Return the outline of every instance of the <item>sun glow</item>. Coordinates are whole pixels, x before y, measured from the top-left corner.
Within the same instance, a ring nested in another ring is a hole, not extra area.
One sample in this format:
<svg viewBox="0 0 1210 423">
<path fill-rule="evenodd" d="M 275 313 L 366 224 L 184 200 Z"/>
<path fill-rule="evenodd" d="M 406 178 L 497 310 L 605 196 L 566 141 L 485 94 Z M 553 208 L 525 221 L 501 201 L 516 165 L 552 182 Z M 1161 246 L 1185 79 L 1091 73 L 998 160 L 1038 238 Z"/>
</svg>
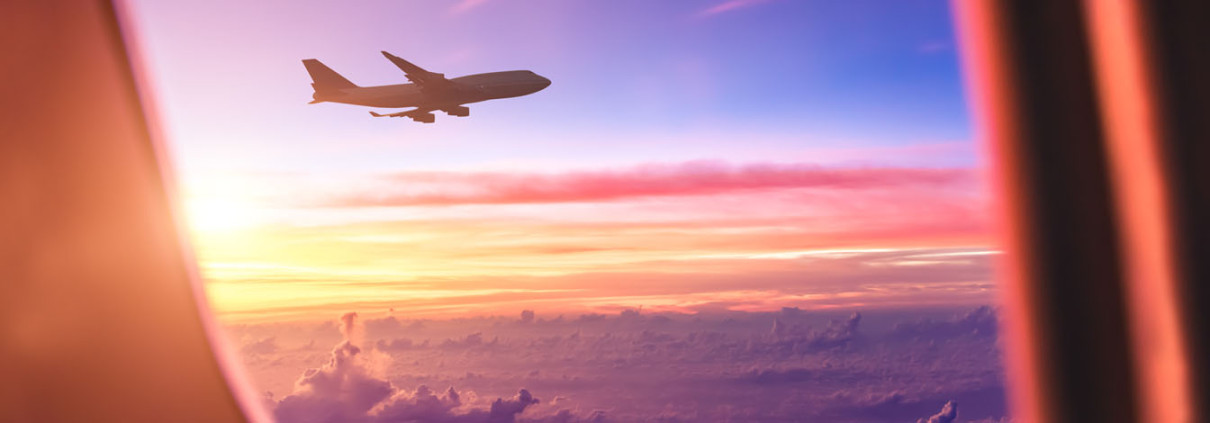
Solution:
<svg viewBox="0 0 1210 423">
<path fill-rule="evenodd" d="M 258 216 L 263 213 L 256 207 L 247 203 L 225 198 L 191 198 L 186 201 L 186 218 L 191 230 L 197 233 L 217 233 L 234 231 L 249 228 L 259 223 Z"/>
</svg>

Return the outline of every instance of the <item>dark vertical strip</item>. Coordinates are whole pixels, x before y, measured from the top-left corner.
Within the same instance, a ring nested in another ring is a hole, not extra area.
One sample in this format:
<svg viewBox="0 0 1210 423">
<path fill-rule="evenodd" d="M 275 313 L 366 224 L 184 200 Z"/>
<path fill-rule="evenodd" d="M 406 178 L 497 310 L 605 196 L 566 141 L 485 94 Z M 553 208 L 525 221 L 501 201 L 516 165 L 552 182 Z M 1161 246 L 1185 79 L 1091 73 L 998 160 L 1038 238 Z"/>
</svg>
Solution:
<svg viewBox="0 0 1210 423">
<path fill-rule="evenodd" d="M 1163 158 L 1169 184 L 1178 277 L 1178 287 L 1190 358 L 1190 374 L 1193 387 L 1192 401 L 1195 415 L 1205 422 L 1210 413 L 1210 316 L 1210 241 L 1210 110 L 1210 1 L 1139 1 L 1147 34 L 1153 77 L 1151 82 L 1157 103 Z"/>
<path fill-rule="evenodd" d="M 987 101 L 1003 104 L 1001 121 L 1010 128 L 1000 160 L 1015 189 L 1013 226 L 1023 244 L 1016 246 L 1022 287 L 1032 345 L 1028 350 L 1035 354 L 1030 382 L 1036 385 L 1017 389 L 1036 389 L 1046 394 L 1039 417 L 1046 422 L 1137 422 L 1139 417 L 1124 290 L 1124 277 L 1101 117 L 1098 106 L 1090 44 L 1081 2 L 1074 0 L 996 0 L 983 5 L 992 8 L 998 24 L 991 44 L 1001 49 L 1003 82 L 997 97 Z"/>
</svg>

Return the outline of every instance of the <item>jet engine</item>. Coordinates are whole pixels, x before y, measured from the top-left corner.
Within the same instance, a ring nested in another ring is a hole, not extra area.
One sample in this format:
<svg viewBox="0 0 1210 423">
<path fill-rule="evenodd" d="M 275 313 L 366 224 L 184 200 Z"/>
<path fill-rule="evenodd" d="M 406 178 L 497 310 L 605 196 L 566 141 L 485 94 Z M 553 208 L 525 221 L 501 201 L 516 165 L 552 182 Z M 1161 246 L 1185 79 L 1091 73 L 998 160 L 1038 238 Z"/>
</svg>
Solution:
<svg viewBox="0 0 1210 423">
<path fill-rule="evenodd" d="M 464 117 L 469 116 L 470 112 L 469 107 L 463 106 L 456 106 L 452 107 L 443 109 L 447 114 L 451 116 Z"/>
<path fill-rule="evenodd" d="M 408 117 L 417 122 L 428 123 L 435 123 L 435 115 L 432 113 L 424 113 L 422 114 L 416 114 L 408 115 Z"/>
</svg>

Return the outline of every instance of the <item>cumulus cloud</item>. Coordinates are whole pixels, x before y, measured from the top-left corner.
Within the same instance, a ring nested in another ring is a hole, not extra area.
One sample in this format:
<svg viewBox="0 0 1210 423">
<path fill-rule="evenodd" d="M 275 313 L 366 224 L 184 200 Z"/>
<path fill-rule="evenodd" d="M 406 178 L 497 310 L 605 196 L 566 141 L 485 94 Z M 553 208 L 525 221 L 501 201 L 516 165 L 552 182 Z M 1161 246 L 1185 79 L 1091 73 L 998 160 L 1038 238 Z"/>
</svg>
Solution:
<svg viewBox="0 0 1210 423">
<path fill-rule="evenodd" d="M 466 349 L 480 347 L 491 347 L 497 345 L 499 341 L 499 338 L 494 338 L 490 341 L 485 341 L 482 332 L 475 332 L 477 333 L 470 334 L 462 338 L 453 338 L 447 339 L 440 344 L 440 348 L 448 350 L 459 349 Z"/>
<path fill-rule="evenodd" d="M 799 354 L 818 350 L 843 347 L 847 346 L 854 340 L 858 333 L 858 328 L 862 317 L 860 313 L 854 312 L 847 320 L 834 320 L 827 326 L 819 330 L 814 330 L 808 326 L 796 325 L 788 325 L 779 318 L 775 318 L 770 334 L 771 344 L 774 348 L 781 349 Z"/>
<path fill-rule="evenodd" d="M 916 423 L 951 423 L 955 422 L 958 416 L 958 407 L 956 402 L 952 401 L 948 401 L 939 412 L 926 419 L 924 418 L 918 419 Z"/>
<path fill-rule="evenodd" d="M 996 337 L 998 328 L 997 312 L 991 306 L 981 306 L 965 314 L 946 320 L 923 319 L 915 321 L 898 323 L 893 328 L 893 336 L 902 338 L 925 339 L 929 340 L 965 336 Z"/>
<path fill-rule="evenodd" d="M 499 398 L 487 409 L 473 409 L 458 411 L 463 405 L 460 394 L 452 387 L 445 391 L 444 395 L 438 395 L 426 386 L 422 385 L 413 392 L 402 392 L 392 397 L 375 410 L 367 421 L 377 423 L 433 422 L 462 423 L 515 423 L 517 416 L 533 405 L 540 401 L 533 397 L 528 390 L 521 389 L 515 397 L 508 399 Z"/>
<path fill-rule="evenodd" d="M 364 324 L 367 334 L 380 336 L 384 335 L 393 334 L 403 329 L 404 327 L 401 321 L 394 317 L 384 317 L 386 318 L 372 319 L 365 319 Z"/>
<path fill-rule="evenodd" d="M 374 412 L 374 421 L 383 422 L 437 422 L 454 420 L 454 410 L 462 405 L 461 396 L 452 386 L 442 395 L 435 394 L 428 386 L 421 385 L 414 392 L 398 391 L 388 400 L 383 402 Z"/>
<path fill-rule="evenodd" d="M 977 420 L 971 420 L 970 423 L 1014 423 L 1014 420 L 1008 416 L 1004 416 L 999 418 L 989 417 Z"/>
<path fill-rule="evenodd" d="M 464 405 L 458 392 L 451 386 L 442 396 L 423 385 L 412 391 L 401 390 L 385 379 L 371 374 L 361 349 L 353 342 L 357 313 L 341 315 L 339 327 L 344 338 L 332 351 L 328 362 L 320 367 L 307 370 L 296 382 L 294 392 L 275 404 L 274 415 L 278 421 L 284 423 L 336 423 L 340 422 L 401 423 L 405 422 L 512 423 L 516 421 L 516 416 L 540 401 L 527 390 L 521 389 L 515 397 L 509 399 L 499 398 L 486 409 L 469 408 Z M 468 337 L 464 342 L 482 343 L 477 334 Z"/>
<path fill-rule="evenodd" d="M 383 175 L 378 179 L 381 184 L 399 188 L 392 191 L 339 197 L 322 202 L 322 206 L 354 207 L 375 206 L 430 206 L 435 205 L 594 202 L 658 196 L 694 196 L 776 189 L 807 188 L 836 189 L 901 189 L 917 187 L 944 187 L 969 186 L 974 180 L 974 173 L 967 169 L 898 168 L 828 168 L 806 164 L 757 163 L 738 166 L 712 161 L 696 161 L 674 164 L 652 164 L 617 170 L 579 171 L 556 174 L 513 172 L 405 172 Z"/>
<path fill-rule="evenodd" d="M 350 337 L 351 338 L 358 315 L 356 312 L 350 312 L 342 315 L 340 318 L 341 326 L 340 324 L 341 334 L 345 336 L 347 341 Z"/>
<path fill-rule="evenodd" d="M 409 350 L 417 348 L 423 348 L 428 346 L 428 342 L 427 339 L 424 343 L 418 344 L 414 343 L 410 338 L 396 338 L 391 340 L 379 339 L 375 344 L 375 349 L 382 351 L 398 351 Z"/>
<path fill-rule="evenodd" d="M 275 353 L 280 349 L 276 341 L 276 337 L 268 337 L 247 342 L 241 347 L 241 352 L 246 355 L 266 355 Z"/>
<path fill-rule="evenodd" d="M 274 411 L 277 421 L 285 423 L 329 423 L 359 421 L 365 420 L 370 410 L 393 394 L 395 389 L 388 381 L 371 376 L 358 360 L 361 350 L 346 338 L 332 350 L 330 359 L 324 366 L 307 370 L 296 383 L 294 392 L 280 401 Z"/>
<path fill-rule="evenodd" d="M 861 314 L 855 312 L 847 319 L 843 321 L 835 321 L 822 331 L 816 332 L 808 336 L 806 340 L 808 346 L 815 348 L 825 348 L 841 346 L 846 344 L 856 336 L 859 324 L 862 318 Z"/>
<path fill-rule="evenodd" d="M 518 314 L 428 321 L 424 330 L 410 332 L 407 337 L 366 338 L 373 350 L 347 338 L 333 348 L 325 364 L 305 372 L 295 384 L 294 392 L 277 402 L 276 413 L 282 423 L 347 421 L 352 423 L 439 422 L 603 422 L 608 409 L 608 421 L 899 421 L 920 422 L 927 423 L 956 422 L 947 419 L 956 409 L 937 411 L 948 400 L 963 404 L 963 416 L 1002 418 L 1005 412 L 999 356 L 995 337 L 967 335 L 994 314 L 992 309 L 975 309 L 949 319 L 923 320 L 911 312 L 868 310 L 861 314 L 829 310 L 775 309 L 764 312 L 703 312 L 697 314 L 640 311 L 636 305 L 583 319 L 535 320 L 530 324 L 518 324 Z M 959 334 L 945 340 L 944 349 L 918 336 L 900 338 L 910 326 L 916 333 Z M 356 335 L 362 332 L 359 318 L 352 317 L 330 327 L 330 331 Z M 315 354 L 280 350 L 277 354 L 315 360 Z M 557 394 L 540 403 L 532 392 Z M 282 364 L 257 366 L 280 373 Z M 279 335 L 283 343 L 295 338 Z"/>
<path fill-rule="evenodd" d="M 563 409 L 554 414 L 548 416 L 535 418 L 524 418 L 523 423 L 604 423 L 609 421 L 605 412 L 600 410 L 596 410 L 590 413 L 585 416 L 581 416 L 566 409 Z"/>
<path fill-rule="evenodd" d="M 488 422 L 511 422 L 515 421 L 515 416 L 521 413 L 528 407 L 539 402 L 539 400 L 535 398 L 526 389 L 521 389 L 517 396 L 511 399 L 506 400 L 499 398 L 491 405 Z"/>
</svg>

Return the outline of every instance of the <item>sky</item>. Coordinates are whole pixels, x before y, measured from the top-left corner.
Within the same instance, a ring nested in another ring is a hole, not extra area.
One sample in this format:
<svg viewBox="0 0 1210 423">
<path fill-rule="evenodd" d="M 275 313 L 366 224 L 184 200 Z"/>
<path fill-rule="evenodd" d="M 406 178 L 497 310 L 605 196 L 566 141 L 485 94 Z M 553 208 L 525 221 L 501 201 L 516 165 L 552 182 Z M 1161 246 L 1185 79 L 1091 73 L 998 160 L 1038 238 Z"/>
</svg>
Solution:
<svg viewBox="0 0 1210 423">
<path fill-rule="evenodd" d="M 134 1 L 129 7 L 177 179 L 211 303 L 226 322 L 327 320 L 348 310 L 447 317 L 513 314 L 524 308 L 554 313 L 615 312 L 636 307 L 666 312 L 743 311 L 986 304 L 992 299 L 987 201 L 962 91 L 947 1 L 871 1 L 707 0 L 682 2 L 533 0 L 393 1 Z M 312 90 L 301 60 L 315 57 L 360 86 L 404 83 L 402 73 L 380 55 L 381 49 L 448 76 L 527 68 L 554 81 L 549 88 L 529 96 L 471 104 L 471 117 L 438 116 L 435 124 L 372 118 L 364 107 L 328 103 L 308 104 Z"/>
<path fill-rule="evenodd" d="M 1007 423 L 992 267 L 998 256 L 990 241 L 987 194 L 964 100 L 946 0 L 448 1 L 130 1 L 131 25 L 155 106 L 210 302 L 271 414 L 281 423 L 397 422 L 705 422 L 770 421 Z M 381 49 L 450 77 L 503 70 L 531 70 L 554 83 L 529 96 L 471 104 L 471 117 L 438 116 L 434 124 L 371 117 L 366 107 L 311 103 L 311 81 L 300 60 L 316 58 L 360 86 L 406 82 Z"/>
</svg>

